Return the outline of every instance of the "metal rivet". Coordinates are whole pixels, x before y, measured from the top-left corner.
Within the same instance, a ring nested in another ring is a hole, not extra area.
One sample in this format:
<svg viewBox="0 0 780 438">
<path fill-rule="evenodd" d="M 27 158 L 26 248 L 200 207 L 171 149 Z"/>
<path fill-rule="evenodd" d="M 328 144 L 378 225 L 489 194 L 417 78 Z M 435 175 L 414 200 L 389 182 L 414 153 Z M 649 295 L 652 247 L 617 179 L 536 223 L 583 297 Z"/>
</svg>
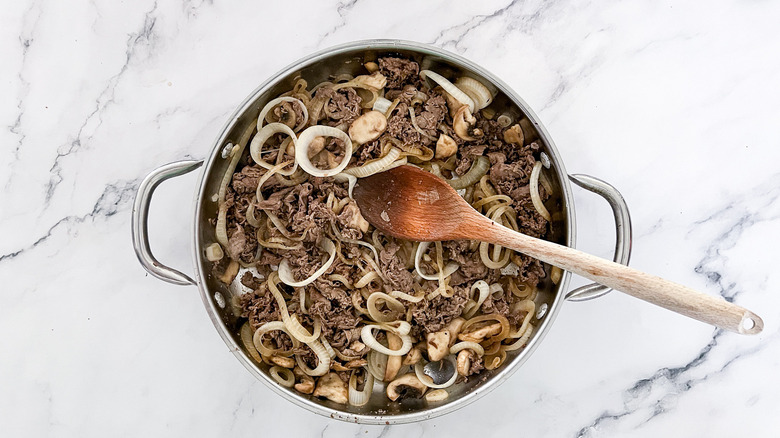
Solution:
<svg viewBox="0 0 780 438">
<path fill-rule="evenodd" d="M 214 295 L 214 298 L 218 306 L 223 309 L 225 308 L 225 300 L 224 298 L 220 292 L 216 292 Z"/>
<path fill-rule="evenodd" d="M 545 168 L 549 170 L 551 166 L 551 162 L 548 156 L 545 152 L 541 152 L 540 155 L 540 160 Z"/>
<path fill-rule="evenodd" d="M 537 320 L 541 320 L 545 315 L 547 311 L 548 307 L 547 303 L 542 303 L 539 308 L 537 312 L 536 317 Z"/>
<path fill-rule="evenodd" d="M 233 148 L 233 144 L 231 143 L 227 143 L 223 148 L 221 154 L 222 158 L 226 158 L 231 155 L 230 154 Z"/>
</svg>

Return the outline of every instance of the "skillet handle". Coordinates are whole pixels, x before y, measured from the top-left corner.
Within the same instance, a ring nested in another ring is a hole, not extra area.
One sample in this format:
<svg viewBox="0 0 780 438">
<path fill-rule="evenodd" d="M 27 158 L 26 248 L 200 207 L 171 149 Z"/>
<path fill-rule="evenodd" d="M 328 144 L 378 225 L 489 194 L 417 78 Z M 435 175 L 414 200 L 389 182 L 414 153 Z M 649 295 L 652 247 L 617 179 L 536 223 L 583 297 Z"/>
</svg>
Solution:
<svg viewBox="0 0 780 438">
<path fill-rule="evenodd" d="M 188 173 L 200 167 L 204 161 L 189 160 L 170 163 L 156 169 L 146 176 L 139 186 L 133 205 L 131 225 L 134 249 L 139 261 L 146 271 L 158 278 L 167 282 L 179 285 L 194 285 L 198 284 L 190 277 L 179 271 L 161 264 L 152 254 L 148 238 L 148 211 L 153 193 L 159 184 L 167 179 Z"/>
<path fill-rule="evenodd" d="M 632 244 L 632 229 L 629 209 L 623 197 L 615 187 L 600 179 L 587 175 L 578 174 L 569 175 L 569 179 L 575 184 L 604 198 L 609 204 L 613 212 L 616 229 L 616 240 L 613 261 L 627 266 L 630 259 Z M 568 292 L 564 298 L 569 301 L 585 301 L 603 296 L 612 290 L 606 286 L 595 283 L 591 283 Z"/>
</svg>

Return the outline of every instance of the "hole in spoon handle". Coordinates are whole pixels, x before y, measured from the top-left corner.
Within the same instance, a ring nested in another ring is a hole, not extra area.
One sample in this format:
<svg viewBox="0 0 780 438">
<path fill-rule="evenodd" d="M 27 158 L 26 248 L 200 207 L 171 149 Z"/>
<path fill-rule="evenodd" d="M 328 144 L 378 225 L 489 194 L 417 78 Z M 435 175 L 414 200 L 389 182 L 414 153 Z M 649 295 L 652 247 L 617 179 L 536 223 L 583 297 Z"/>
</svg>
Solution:
<svg viewBox="0 0 780 438">
<path fill-rule="evenodd" d="M 763 320 L 757 315 L 749 311 L 746 311 L 743 316 L 738 328 L 738 332 L 741 334 L 751 335 L 760 333 L 763 329 Z"/>
</svg>

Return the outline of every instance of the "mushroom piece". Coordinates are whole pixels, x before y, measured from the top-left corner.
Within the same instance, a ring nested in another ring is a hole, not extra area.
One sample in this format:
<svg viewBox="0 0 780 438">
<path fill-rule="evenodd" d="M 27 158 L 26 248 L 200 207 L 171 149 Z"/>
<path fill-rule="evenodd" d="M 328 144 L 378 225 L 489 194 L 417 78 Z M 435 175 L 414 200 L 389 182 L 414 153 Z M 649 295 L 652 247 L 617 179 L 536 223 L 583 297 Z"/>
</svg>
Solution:
<svg viewBox="0 0 780 438">
<path fill-rule="evenodd" d="M 354 201 L 350 200 L 344 207 L 340 213 L 339 218 L 343 215 L 349 219 L 341 226 L 349 228 L 358 229 L 364 233 L 368 231 L 369 224 L 362 215 L 358 206 Z"/>
<path fill-rule="evenodd" d="M 293 358 L 289 357 L 275 356 L 270 357 L 270 361 L 274 364 L 284 368 L 289 368 L 291 369 L 295 367 L 295 361 Z"/>
<path fill-rule="evenodd" d="M 293 374 L 301 381 L 293 386 L 296 390 L 304 394 L 310 394 L 314 391 L 315 387 L 315 383 L 314 379 L 310 376 L 305 374 L 298 366 L 293 369 Z"/>
<path fill-rule="evenodd" d="M 403 360 L 403 356 L 388 356 L 383 381 L 390 381 L 394 379 L 400 370 Z M 397 335 L 387 331 L 387 336 L 388 348 L 392 350 L 400 349 L 403 343 L 402 339 Z"/>
<path fill-rule="evenodd" d="M 326 145 L 326 141 L 325 137 L 320 136 L 316 137 L 310 142 L 308 152 L 308 158 L 311 159 L 318 154 L 324 149 Z M 290 155 L 294 155 L 294 148 L 292 154 Z"/>
<path fill-rule="evenodd" d="M 347 362 L 343 365 L 348 369 L 352 369 L 359 368 L 363 367 L 367 365 L 367 360 L 365 359 L 355 359 Z"/>
<path fill-rule="evenodd" d="M 384 114 L 378 111 L 372 110 L 362 115 L 353 121 L 348 131 L 350 138 L 355 142 L 359 144 L 364 144 L 378 138 L 387 128 L 387 120 Z"/>
<path fill-rule="evenodd" d="M 240 266 L 238 262 L 234 260 L 231 260 L 225 271 L 222 276 L 219 277 L 219 280 L 225 284 L 230 285 L 238 273 Z"/>
<path fill-rule="evenodd" d="M 465 349 L 467 350 L 462 350 L 458 353 L 456 363 L 456 369 L 458 374 L 465 377 L 469 375 L 469 371 L 471 366 L 472 357 L 473 353 L 469 350 Z"/>
<path fill-rule="evenodd" d="M 522 129 L 519 124 L 515 124 L 508 129 L 504 131 L 504 138 L 505 142 L 512 144 L 516 144 L 520 146 L 524 145 L 524 135 Z"/>
<path fill-rule="evenodd" d="M 501 333 L 502 328 L 500 323 L 494 323 L 480 328 L 472 332 L 466 333 L 462 333 L 457 337 L 464 341 L 470 341 L 479 343 L 486 338 Z"/>
<path fill-rule="evenodd" d="M 456 113 L 453 119 L 453 128 L 456 134 L 463 140 L 472 141 L 483 134 L 480 129 L 471 129 L 476 122 L 476 118 L 472 115 L 468 106 L 464 104 Z"/>
<path fill-rule="evenodd" d="M 437 361 L 446 357 L 449 351 L 450 333 L 447 329 L 438 332 L 430 333 L 426 336 L 427 342 L 428 357 L 430 361 Z"/>
<path fill-rule="evenodd" d="M 318 379 L 317 385 L 313 393 L 313 396 L 318 397 L 322 397 L 335 402 L 345 404 L 348 402 L 348 390 L 347 385 L 336 373 L 330 372 Z"/>
<path fill-rule="evenodd" d="M 458 336 L 462 328 L 466 321 L 463 317 L 457 317 L 450 322 L 445 328 L 450 333 L 449 348 L 456 343 Z"/>
<path fill-rule="evenodd" d="M 377 90 L 383 89 L 387 85 L 387 80 L 385 76 L 378 72 L 374 72 L 370 75 L 360 75 L 356 77 L 352 80 L 353 83 L 365 86 L 365 87 Z"/>
<path fill-rule="evenodd" d="M 440 159 L 447 158 L 453 155 L 457 152 L 457 144 L 452 138 L 445 134 L 441 134 L 436 144 L 435 157 Z"/>
<path fill-rule="evenodd" d="M 370 61 L 365 63 L 364 62 L 364 66 L 369 73 L 373 73 L 379 70 L 379 68 L 378 64 L 372 61 Z"/>
<path fill-rule="evenodd" d="M 421 398 L 428 388 L 418 379 L 414 373 L 408 373 L 392 381 L 387 387 L 386 392 L 389 399 L 395 401 L 401 398 Z"/>
<path fill-rule="evenodd" d="M 402 365 L 413 365 L 420 361 L 422 357 L 421 350 L 415 347 L 411 349 L 403 359 Z"/>
</svg>

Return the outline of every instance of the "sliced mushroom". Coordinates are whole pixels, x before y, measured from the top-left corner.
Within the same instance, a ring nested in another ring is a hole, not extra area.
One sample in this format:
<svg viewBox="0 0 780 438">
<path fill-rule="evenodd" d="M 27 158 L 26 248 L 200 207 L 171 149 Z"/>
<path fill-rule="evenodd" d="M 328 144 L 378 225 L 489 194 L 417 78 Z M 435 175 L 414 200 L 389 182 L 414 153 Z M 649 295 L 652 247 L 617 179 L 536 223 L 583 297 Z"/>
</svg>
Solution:
<svg viewBox="0 0 780 438">
<path fill-rule="evenodd" d="M 423 396 L 427 388 L 416 376 L 414 373 L 408 373 L 392 381 L 387 387 L 386 392 L 389 399 L 395 401 L 401 398 L 419 398 Z"/>
<path fill-rule="evenodd" d="M 346 367 L 346 366 L 335 360 L 333 360 L 332 359 L 330 368 L 334 371 L 341 372 L 350 371 L 350 369 Z"/>
<path fill-rule="evenodd" d="M 378 72 L 374 72 L 370 75 L 360 75 L 354 78 L 351 82 L 376 90 L 380 90 L 384 88 L 387 84 L 387 80 L 385 76 Z"/>
<path fill-rule="evenodd" d="M 373 73 L 379 70 L 379 66 L 374 62 L 371 61 L 364 63 L 364 66 L 369 73 Z"/>
<path fill-rule="evenodd" d="M 454 118 L 457 113 L 463 106 L 467 106 L 453 97 L 445 91 L 440 87 L 435 87 L 445 98 L 447 106 L 448 107 L 450 116 Z"/>
<path fill-rule="evenodd" d="M 388 356 L 385 372 L 383 380 L 386 381 L 390 381 L 394 379 L 401 367 L 403 360 L 403 356 Z M 395 350 L 400 349 L 403 343 L 400 337 L 393 333 L 387 332 L 388 349 Z"/>
<path fill-rule="evenodd" d="M 493 336 L 501 332 L 502 328 L 500 323 L 494 323 L 480 328 L 472 332 L 466 333 L 462 333 L 457 337 L 464 341 L 470 341 L 479 343 L 483 340 L 488 337 Z"/>
<path fill-rule="evenodd" d="M 311 159 L 318 154 L 324 149 L 326 145 L 326 141 L 325 137 L 319 136 L 313 139 L 309 145 L 308 154 L 308 158 Z"/>
<path fill-rule="evenodd" d="M 358 229 L 365 233 L 369 229 L 369 224 L 362 215 L 358 206 L 354 201 L 350 200 L 350 202 L 346 204 L 339 215 L 339 216 L 344 215 L 350 219 L 344 224 L 341 225 L 348 228 Z"/>
<path fill-rule="evenodd" d="M 457 152 L 457 144 L 454 139 L 445 134 L 441 134 L 436 144 L 435 157 L 441 159 L 447 158 L 453 155 Z"/>
<path fill-rule="evenodd" d="M 472 115 L 468 106 L 464 104 L 456 113 L 453 119 L 453 128 L 456 134 L 463 140 L 472 141 L 478 139 L 474 136 L 481 136 L 482 132 L 478 129 L 471 129 L 476 122 L 476 118 Z"/>
<path fill-rule="evenodd" d="M 504 138 L 505 142 L 512 144 L 516 144 L 520 146 L 524 145 L 524 135 L 522 129 L 519 124 L 516 124 L 504 131 Z"/>
<path fill-rule="evenodd" d="M 387 128 L 387 120 L 384 114 L 378 111 L 374 111 L 372 110 L 362 115 L 353 121 L 348 132 L 351 139 L 358 144 L 365 144 L 378 138 Z"/>
<path fill-rule="evenodd" d="M 347 362 L 343 365 L 348 369 L 352 369 L 359 368 L 363 367 L 367 365 L 367 360 L 365 359 L 355 359 Z"/>
<path fill-rule="evenodd" d="M 298 391 L 304 394 L 310 394 L 314 391 L 315 387 L 315 383 L 314 379 L 310 376 L 306 375 L 298 366 L 293 369 L 293 373 L 300 381 L 293 386 Z"/>
<path fill-rule="evenodd" d="M 462 376 L 468 376 L 471 365 L 471 362 L 473 353 L 469 350 L 462 350 L 457 354 L 456 367 L 457 373 Z"/>
<path fill-rule="evenodd" d="M 437 361 L 443 359 L 448 354 L 449 350 L 450 334 L 447 329 L 441 331 L 427 334 L 426 340 L 427 338 L 427 345 L 428 357 L 430 361 Z"/>
<path fill-rule="evenodd" d="M 234 260 L 231 260 L 225 271 L 222 276 L 219 277 L 220 281 L 226 284 L 230 285 L 238 273 L 240 266 L 238 262 Z"/>
<path fill-rule="evenodd" d="M 276 365 L 286 368 L 290 368 L 291 369 L 295 367 L 295 361 L 293 358 L 289 357 L 275 356 L 270 357 L 270 361 Z"/>
<path fill-rule="evenodd" d="M 317 385 L 313 393 L 314 397 L 323 397 L 334 402 L 344 404 L 348 402 L 348 386 L 336 373 L 330 372 L 318 379 Z"/>
<path fill-rule="evenodd" d="M 462 329 L 462 328 L 466 321 L 463 317 L 457 317 L 450 322 L 445 328 L 450 334 L 449 347 L 455 344 Z"/>
<path fill-rule="evenodd" d="M 413 365 L 417 363 L 422 357 L 421 350 L 415 347 L 411 349 L 403 359 L 402 365 Z"/>
</svg>

